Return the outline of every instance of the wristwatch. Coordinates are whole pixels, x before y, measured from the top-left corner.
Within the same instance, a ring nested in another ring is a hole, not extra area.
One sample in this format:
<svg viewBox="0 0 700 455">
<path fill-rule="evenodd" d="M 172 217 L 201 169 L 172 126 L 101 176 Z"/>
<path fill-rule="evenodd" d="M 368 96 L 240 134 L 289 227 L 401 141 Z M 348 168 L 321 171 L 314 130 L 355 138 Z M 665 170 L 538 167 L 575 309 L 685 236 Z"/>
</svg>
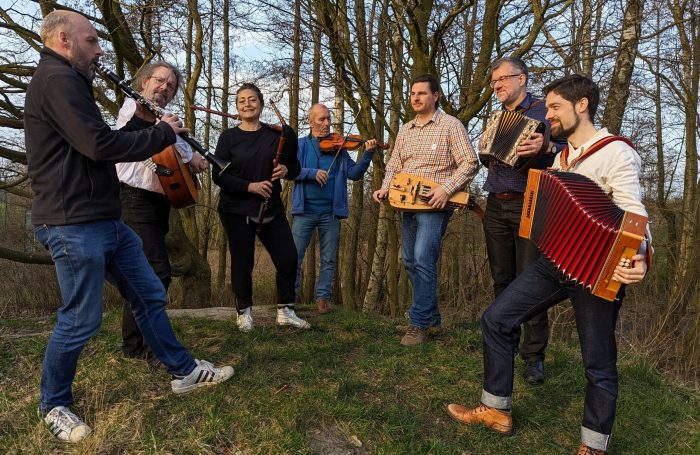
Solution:
<svg viewBox="0 0 700 455">
<path fill-rule="evenodd" d="M 548 152 L 548 153 L 552 154 L 556 154 L 557 153 L 557 149 L 555 144 L 551 144 L 551 146 Z"/>
</svg>

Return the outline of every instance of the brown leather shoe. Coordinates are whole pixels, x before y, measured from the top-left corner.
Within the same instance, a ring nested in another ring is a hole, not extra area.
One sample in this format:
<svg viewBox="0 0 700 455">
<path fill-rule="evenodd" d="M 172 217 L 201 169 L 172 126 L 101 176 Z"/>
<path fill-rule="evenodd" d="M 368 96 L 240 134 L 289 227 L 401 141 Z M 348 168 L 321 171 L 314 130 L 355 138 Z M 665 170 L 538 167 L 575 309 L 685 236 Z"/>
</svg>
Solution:
<svg viewBox="0 0 700 455">
<path fill-rule="evenodd" d="M 317 305 L 318 313 L 321 314 L 325 314 L 331 311 L 330 309 L 330 305 L 328 299 L 324 298 L 318 298 L 317 301 Z"/>
<path fill-rule="evenodd" d="M 582 443 L 577 453 L 577 455 L 604 455 L 606 451 L 602 450 L 593 449 L 583 444 Z"/>
<path fill-rule="evenodd" d="M 400 344 L 404 346 L 414 346 L 422 343 L 426 340 L 427 336 L 427 329 L 422 329 L 416 326 L 410 325 L 409 326 L 406 333 L 401 340 Z"/>
<path fill-rule="evenodd" d="M 512 434 L 512 413 L 489 407 L 482 404 L 475 408 L 470 408 L 457 404 L 450 404 L 447 408 L 449 415 L 455 420 L 464 424 L 481 424 L 501 434 L 508 435 Z"/>
</svg>

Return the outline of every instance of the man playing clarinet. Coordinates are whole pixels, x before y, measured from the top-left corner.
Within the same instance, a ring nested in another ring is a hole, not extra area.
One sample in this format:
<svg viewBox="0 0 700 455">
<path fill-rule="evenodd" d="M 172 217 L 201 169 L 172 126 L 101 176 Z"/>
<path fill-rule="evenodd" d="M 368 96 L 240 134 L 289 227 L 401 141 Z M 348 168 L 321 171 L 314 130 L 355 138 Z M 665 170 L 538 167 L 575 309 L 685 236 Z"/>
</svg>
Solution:
<svg viewBox="0 0 700 455">
<path fill-rule="evenodd" d="M 143 336 L 152 351 L 172 376 L 171 389 L 176 393 L 186 393 L 199 387 L 223 382 L 233 376 L 233 367 L 218 368 L 206 361 L 194 359 L 176 338 L 165 311 L 166 297 L 165 289 L 144 256 L 138 236 L 120 219 L 119 186 L 114 162 L 143 160 L 175 142 L 176 134 L 186 132 L 177 116 L 165 114 L 155 126 L 132 132 L 114 131 L 104 122 L 92 93 L 96 64 L 103 53 L 95 29 L 86 18 L 75 12 L 56 10 L 46 15 L 39 34 L 45 47 L 40 51 L 40 62 L 27 89 L 24 114 L 26 154 L 33 193 L 32 218 L 36 238 L 48 249 L 54 262 L 63 301 L 46 350 L 41 380 L 38 412 L 55 437 L 62 441 L 74 443 L 84 439 L 91 431 L 90 427 L 69 409 L 73 402 L 72 385 L 81 351 L 87 342 L 98 330 L 101 325 L 104 281 L 107 276 L 127 300 Z"/>
</svg>

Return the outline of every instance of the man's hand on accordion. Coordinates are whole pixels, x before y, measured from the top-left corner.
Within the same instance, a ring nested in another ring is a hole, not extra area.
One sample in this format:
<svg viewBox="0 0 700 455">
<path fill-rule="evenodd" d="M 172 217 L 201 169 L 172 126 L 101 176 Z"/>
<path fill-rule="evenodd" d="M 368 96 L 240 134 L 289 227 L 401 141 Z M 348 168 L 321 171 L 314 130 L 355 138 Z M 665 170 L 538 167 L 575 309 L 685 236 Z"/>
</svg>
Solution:
<svg viewBox="0 0 700 455">
<path fill-rule="evenodd" d="M 518 156 L 523 157 L 528 157 L 536 155 L 540 152 L 543 146 L 544 142 L 544 138 L 543 134 L 539 133 L 532 133 L 528 139 L 522 141 L 518 147 L 516 152 Z"/>
<path fill-rule="evenodd" d="M 612 278 L 617 281 L 624 284 L 632 284 L 640 282 L 644 277 L 647 271 L 647 267 L 644 256 L 640 254 L 637 254 L 632 257 L 632 267 L 625 267 L 621 265 L 617 266 L 613 274 Z"/>
</svg>

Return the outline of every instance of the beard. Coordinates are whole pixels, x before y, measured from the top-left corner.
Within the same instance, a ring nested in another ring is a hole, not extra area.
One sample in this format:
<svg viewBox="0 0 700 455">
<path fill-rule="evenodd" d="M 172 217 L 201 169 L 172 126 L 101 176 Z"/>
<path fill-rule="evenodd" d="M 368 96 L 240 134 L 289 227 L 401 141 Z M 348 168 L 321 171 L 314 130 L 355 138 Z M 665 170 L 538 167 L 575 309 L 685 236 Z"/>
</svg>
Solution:
<svg viewBox="0 0 700 455">
<path fill-rule="evenodd" d="M 84 75 L 89 81 L 93 81 L 95 77 L 96 73 L 95 67 L 93 62 L 87 61 L 83 62 L 77 61 L 72 61 L 72 67 L 77 71 Z"/>
<path fill-rule="evenodd" d="M 95 62 L 91 59 L 82 54 L 82 50 L 73 43 L 72 44 L 71 48 L 73 52 L 70 59 L 71 66 L 77 71 L 84 75 L 89 81 L 93 81 L 96 75 L 96 71 Z"/>
<path fill-rule="evenodd" d="M 552 136 L 559 138 L 565 138 L 571 135 L 578 127 L 580 123 L 580 119 L 577 115 L 573 124 L 567 127 L 564 127 L 560 119 L 555 119 L 558 120 L 558 126 L 551 128 L 551 132 Z"/>
<path fill-rule="evenodd" d="M 152 102 L 156 103 L 159 107 L 163 108 L 167 105 L 170 100 L 168 98 L 164 93 L 155 91 L 152 95 L 153 96 L 148 97 Z"/>
</svg>

